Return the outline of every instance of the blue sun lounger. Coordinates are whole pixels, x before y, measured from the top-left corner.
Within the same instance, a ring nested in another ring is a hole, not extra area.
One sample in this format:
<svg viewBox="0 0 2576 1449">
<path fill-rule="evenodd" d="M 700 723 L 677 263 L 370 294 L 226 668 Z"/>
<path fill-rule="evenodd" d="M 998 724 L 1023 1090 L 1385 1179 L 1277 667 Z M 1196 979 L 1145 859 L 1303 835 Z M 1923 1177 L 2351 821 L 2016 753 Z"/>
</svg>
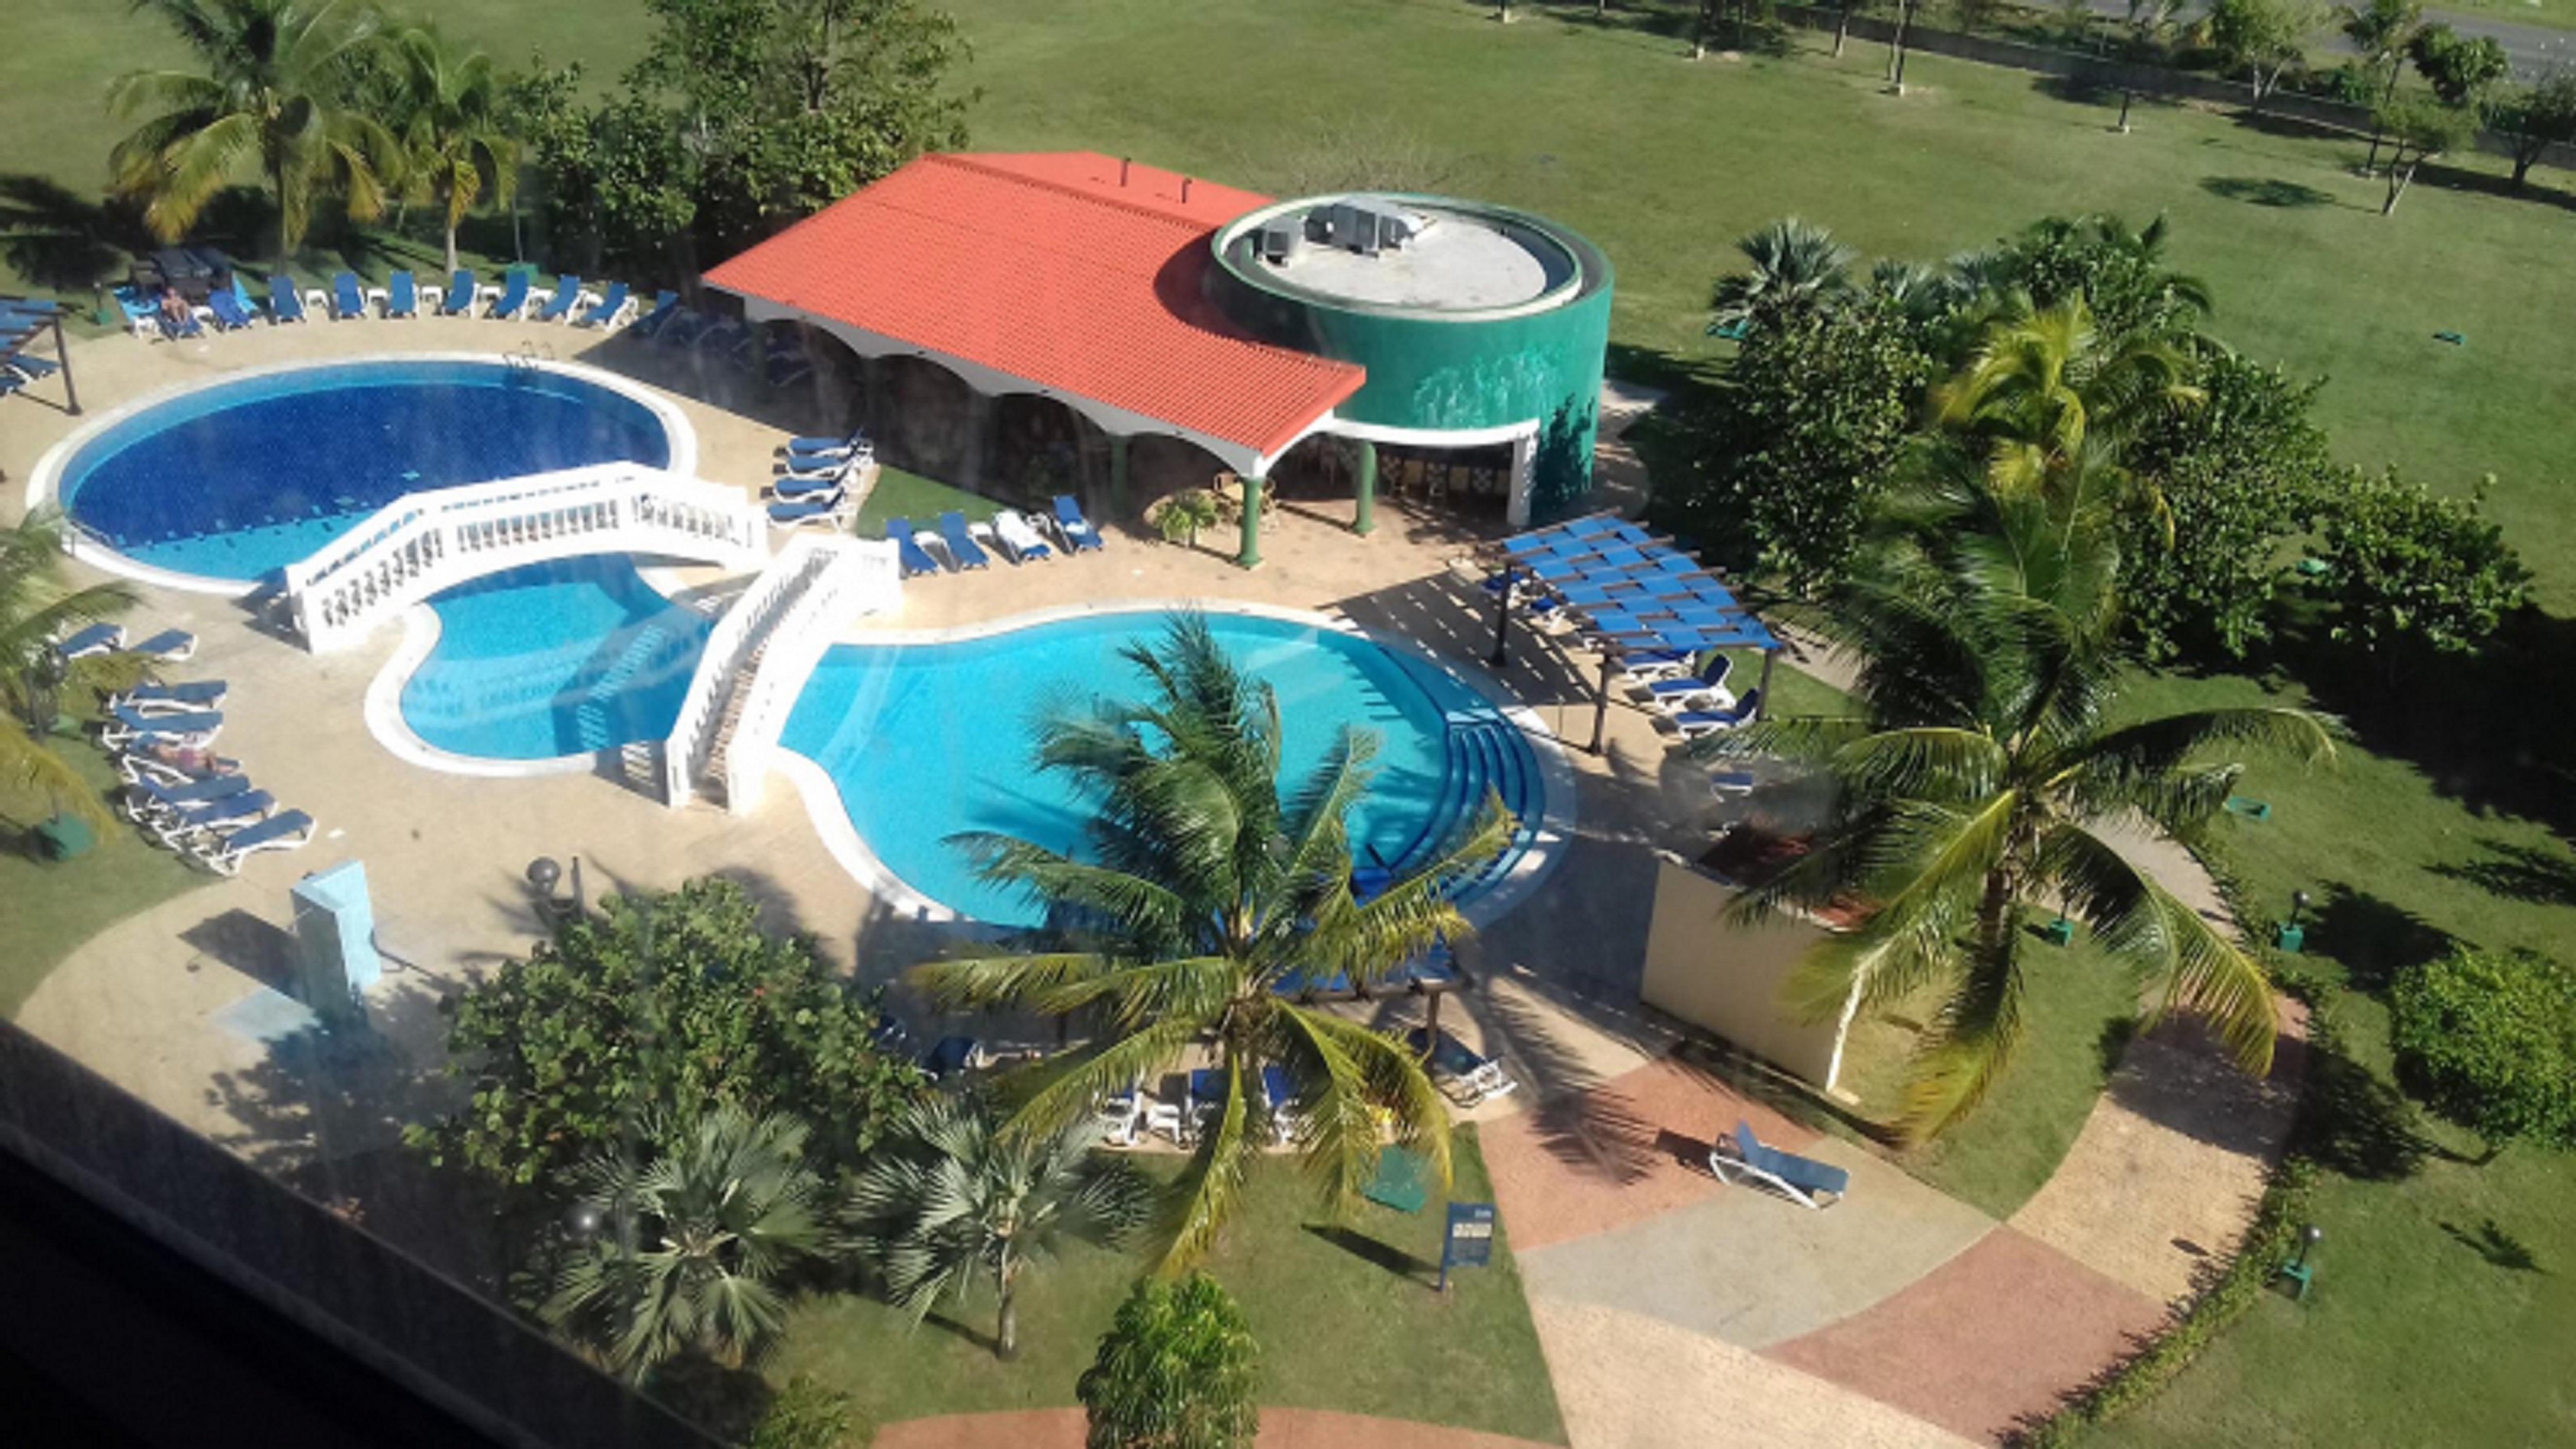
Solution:
<svg viewBox="0 0 2576 1449">
<path fill-rule="evenodd" d="M 775 498 L 799 501 L 822 497 L 842 490 L 845 482 L 839 473 L 824 475 L 783 474 L 773 480 L 770 491 Z"/>
<path fill-rule="evenodd" d="M 835 488 L 820 497 L 804 500 L 772 502 L 767 509 L 770 526 L 786 528 L 813 526 L 837 527 L 843 521 L 855 515 L 856 509 L 846 490 Z"/>
<path fill-rule="evenodd" d="M 1084 516 L 1078 504 L 1070 495 L 1056 495 L 1053 500 L 1054 519 L 1070 548 L 1076 552 L 1103 549 L 1105 545 L 1100 535 Z"/>
<path fill-rule="evenodd" d="M 886 537 L 898 544 L 900 574 L 906 578 L 941 573 L 941 564 L 917 543 L 914 529 L 907 518 L 890 518 L 886 526 Z"/>
<path fill-rule="evenodd" d="M 219 330 L 239 330 L 251 326 L 255 318 L 254 310 L 238 290 L 239 283 L 236 277 L 235 288 L 210 292 L 208 305 L 214 313 Z"/>
<path fill-rule="evenodd" d="M 871 450 L 865 432 L 862 428 L 840 437 L 801 436 L 790 438 L 779 450 L 789 458 L 791 466 L 803 466 L 810 462 L 842 462 L 861 452 Z"/>
<path fill-rule="evenodd" d="M 1713 1174 L 1723 1183 L 1745 1178 L 1771 1186 L 1800 1205 L 1819 1210 L 1840 1200 L 1848 1192 L 1848 1170 L 1760 1144 L 1747 1122 L 1741 1121 L 1732 1137 L 1721 1135 L 1710 1151 L 1709 1162 Z"/>
<path fill-rule="evenodd" d="M 562 321 L 572 313 L 583 295 L 579 277 L 566 274 L 559 276 L 555 292 L 534 314 L 533 320 L 540 322 Z"/>
<path fill-rule="evenodd" d="M 1407 1047 L 1426 1058 L 1429 1071 L 1438 1084 L 1463 1105 L 1471 1108 L 1490 1097 L 1511 1093 L 1518 1085 L 1505 1072 L 1499 1060 L 1475 1052 L 1445 1030 L 1433 1037 L 1425 1028 L 1414 1028 L 1406 1034 Z"/>
<path fill-rule="evenodd" d="M 164 845 L 182 849 L 189 838 L 202 832 L 236 830 L 253 825 L 266 817 L 276 804 L 266 791 L 252 789 L 214 799 L 171 812 L 164 818 L 145 824 Z"/>
<path fill-rule="evenodd" d="M 390 274 L 387 288 L 382 292 L 383 302 L 382 314 L 386 318 L 417 318 L 419 314 L 419 298 L 416 278 L 410 270 L 395 270 Z"/>
<path fill-rule="evenodd" d="M 365 296 L 354 273 L 344 270 L 333 276 L 330 303 L 334 320 L 345 320 L 351 318 L 363 318 L 367 315 Z"/>
<path fill-rule="evenodd" d="M 97 623 L 85 627 L 57 641 L 55 645 L 56 652 L 66 661 L 119 651 L 124 647 L 126 632 L 122 625 L 111 623 Z"/>
<path fill-rule="evenodd" d="M 487 318 L 496 319 L 519 320 L 529 301 L 531 274 L 524 270 L 511 270 L 501 285 L 483 289 L 493 297 L 485 312 Z"/>
<path fill-rule="evenodd" d="M 129 786 L 125 803 L 125 812 L 130 820 L 142 824 L 173 817 L 190 807 L 250 792 L 252 786 L 246 775 L 232 774 L 189 779 L 179 783 L 166 783 L 149 778 L 139 779 Z"/>
<path fill-rule="evenodd" d="M 228 683 L 220 680 L 203 680 L 169 684 L 145 683 L 114 699 L 111 703 L 122 704 L 139 712 L 211 709 L 220 707 L 228 693 Z"/>
<path fill-rule="evenodd" d="M 628 335 L 651 339 L 664 329 L 679 311 L 679 295 L 675 290 L 659 291 L 651 309 L 625 329 Z"/>
<path fill-rule="evenodd" d="M 480 291 L 475 273 L 469 269 L 457 269 L 453 273 L 446 293 L 439 303 L 439 311 L 442 316 L 470 316 Z"/>
<path fill-rule="evenodd" d="M 281 270 L 270 275 L 269 282 L 270 294 L 269 309 L 274 324 L 307 321 L 303 299 L 291 277 Z"/>
<path fill-rule="evenodd" d="M 1653 680 L 1647 686 L 1650 696 L 1657 701 L 1680 701 L 1721 694 L 1733 664 L 1732 656 L 1719 652 L 1712 654 L 1708 663 L 1700 672 L 1676 678 Z"/>
<path fill-rule="evenodd" d="M 229 876 L 237 874 L 244 859 L 259 852 L 297 848 L 311 839 L 316 824 L 308 814 L 299 810 L 289 810 L 221 836 L 211 843 L 197 842 L 190 847 L 199 860 L 218 873 Z"/>
<path fill-rule="evenodd" d="M 181 629 L 169 629 L 156 634 L 131 647 L 132 652 L 166 663 L 184 662 L 194 656 L 199 642 L 193 634 Z"/>
<path fill-rule="evenodd" d="M 613 282 L 597 303 L 575 321 L 576 326 L 613 329 L 621 316 L 630 307 L 630 288 L 626 282 Z"/>
<path fill-rule="evenodd" d="M 1671 717 L 1685 739 L 1694 738 L 1700 735 L 1739 727 L 1753 720 L 1760 707 L 1761 689 L 1750 689 L 1733 707 L 1723 709 L 1682 711 L 1673 713 Z"/>
<path fill-rule="evenodd" d="M 989 567 L 990 558 L 971 536 L 962 512 L 948 511 L 939 516 L 939 533 L 961 571 Z"/>
</svg>

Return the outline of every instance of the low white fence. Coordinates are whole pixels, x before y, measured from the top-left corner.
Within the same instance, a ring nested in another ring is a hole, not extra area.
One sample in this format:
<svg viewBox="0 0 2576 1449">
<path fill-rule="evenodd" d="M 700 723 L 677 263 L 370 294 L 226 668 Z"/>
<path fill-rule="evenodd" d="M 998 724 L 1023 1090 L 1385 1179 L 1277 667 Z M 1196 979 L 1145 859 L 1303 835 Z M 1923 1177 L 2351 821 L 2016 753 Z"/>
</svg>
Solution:
<svg viewBox="0 0 2576 1449">
<path fill-rule="evenodd" d="M 756 656 L 788 609 L 838 561 L 837 539 L 799 533 L 730 607 L 709 635 L 663 753 L 665 803 L 676 809 L 691 803 L 717 746 L 729 703 L 741 685 L 744 667 Z"/>
<path fill-rule="evenodd" d="M 744 702 L 722 747 L 726 806 L 734 814 L 745 814 L 755 808 L 783 727 L 814 668 L 850 618 L 899 607 L 901 591 L 898 547 L 893 541 L 834 538 L 820 541 L 829 547 L 833 559 L 804 589 L 769 630 L 766 649 L 748 685 Z"/>
<path fill-rule="evenodd" d="M 537 562 L 586 554 L 628 552 L 685 559 L 748 572 L 768 559 L 768 532 L 761 508 L 740 491 L 635 463 L 609 463 L 406 495 L 378 512 L 359 528 L 285 571 L 285 589 L 297 627 L 312 652 L 347 648 L 383 620 L 431 595 L 478 577 Z"/>
</svg>

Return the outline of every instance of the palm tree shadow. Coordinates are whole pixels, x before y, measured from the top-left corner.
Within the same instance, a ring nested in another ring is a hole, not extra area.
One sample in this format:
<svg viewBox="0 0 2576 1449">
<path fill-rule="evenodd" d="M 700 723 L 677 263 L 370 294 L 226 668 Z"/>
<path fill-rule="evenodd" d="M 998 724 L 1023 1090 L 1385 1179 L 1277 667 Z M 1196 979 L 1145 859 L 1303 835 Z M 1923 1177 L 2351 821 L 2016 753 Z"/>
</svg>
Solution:
<svg viewBox="0 0 2576 1449">
<path fill-rule="evenodd" d="M 2438 1224 L 2445 1234 L 2477 1254 L 2491 1265 L 2505 1270 L 2542 1274 L 2548 1272 L 2539 1263 L 2529 1247 L 2505 1229 L 2491 1216 L 2474 1229 L 2446 1221 Z"/>
<path fill-rule="evenodd" d="M 1426 1263 L 1408 1251 L 1380 1241 L 1343 1225 L 1310 1223 L 1304 1225 L 1304 1231 L 1400 1278 L 1417 1282 L 1423 1281 L 1427 1273 L 1435 1270 L 1436 1265 Z"/>
<path fill-rule="evenodd" d="M 998 1341 L 995 1336 L 975 1329 L 941 1311 L 934 1310 L 923 1318 L 922 1324 L 932 1326 L 963 1340 L 969 1344 L 988 1353 L 997 1351 Z"/>
<path fill-rule="evenodd" d="M 2219 198 L 2274 209 L 2301 209 L 2325 206 L 2349 206 L 2332 194 L 2318 188 L 2285 179 L 2238 176 L 2209 176 L 2200 180 L 2201 189 Z"/>
<path fill-rule="evenodd" d="M 114 203 L 99 204 L 70 190 L 48 177 L 27 173 L 0 174 L 0 257 L 31 284 L 61 292 L 87 291 L 106 284 L 124 266 L 127 255 L 149 249 L 151 241 L 130 208 Z"/>
<path fill-rule="evenodd" d="M 2576 905 L 2576 858 L 2561 850 L 2484 837 L 2476 843 L 2490 854 L 2487 858 L 2463 863 L 2441 863 L 2428 868 L 2436 875 L 2472 884 L 2494 896 L 2541 905 Z"/>
</svg>

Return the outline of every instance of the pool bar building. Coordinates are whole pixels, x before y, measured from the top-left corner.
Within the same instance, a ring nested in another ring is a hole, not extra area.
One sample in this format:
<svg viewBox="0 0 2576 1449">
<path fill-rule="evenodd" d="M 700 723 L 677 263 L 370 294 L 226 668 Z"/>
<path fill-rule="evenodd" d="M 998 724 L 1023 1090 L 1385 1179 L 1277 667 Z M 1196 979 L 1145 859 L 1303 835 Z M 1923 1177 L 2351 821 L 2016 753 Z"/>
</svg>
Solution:
<svg viewBox="0 0 2576 1449">
<path fill-rule="evenodd" d="M 793 325 L 840 345 L 811 348 L 890 461 L 989 494 L 1079 491 L 1114 516 L 1230 472 L 1253 499 L 1267 490 L 1352 497 L 1354 528 L 1370 531 L 1383 474 L 1419 484 L 1425 496 L 1520 527 L 1578 511 L 1587 499 L 1613 285 L 1609 262 L 1579 235 L 1546 219 L 1471 200 L 1357 192 L 1283 201 L 1093 153 L 928 155 L 706 273 L 708 286 L 739 297 L 750 321 Z M 1244 507 L 1240 561 L 1258 563 L 1260 508 Z"/>
</svg>

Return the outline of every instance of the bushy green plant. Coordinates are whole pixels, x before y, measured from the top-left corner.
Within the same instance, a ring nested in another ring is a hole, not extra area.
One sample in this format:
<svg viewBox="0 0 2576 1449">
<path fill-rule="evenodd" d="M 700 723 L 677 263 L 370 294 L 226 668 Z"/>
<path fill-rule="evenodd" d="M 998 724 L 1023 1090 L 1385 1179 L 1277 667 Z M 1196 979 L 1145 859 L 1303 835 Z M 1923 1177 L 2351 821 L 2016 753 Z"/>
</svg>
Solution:
<svg viewBox="0 0 2576 1449">
<path fill-rule="evenodd" d="M 2534 85 L 2505 85 L 2489 93 L 2480 104 L 2486 125 L 2510 142 L 2512 159 L 2512 183 L 2517 189 L 2525 186 L 2529 169 L 2554 145 L 2576 140 L 2576 69 L 2561 65 L 2550 70 Z"/>
<path fill-rule="evenodd" d="M 2478 1133 L 2489 1145 L 2489 1156 L 2513 1140 L 2529 1139 L 2560 1147 L 2576 1147 L 2576 973 L 2554 960 L 2527 953 L 2498 953 L 2462 948 L 2401 975 L 2391 992 L 2391 1033 L 2401 1080 L 2439 1114 Z"/>
<path fill-rule="evenodd" d="M 2485 518 L 2481 497 L 2438 497 L 2400 480 L 2393 469 L 2381 479 L 2357 478 L 2327 499 L 2322 511 L 2320 556 L 2326 567 L 2322 589 L 2331 610 L 2331 635 L 2383 656 L 2400 641 L 2418 641 L 2440 651 L 2465 652 L 2478 648 L 2525 598 L 2529 575 L 2495 523 Z"/>
<path fill-rule="evenodd" d="M 1166 542 L 1194 546 L 1198 533 L 1221 522 L 1222 512 L 1217 496 L 1205 489 L 1189 489 L 1173 495 L 1161 504 L 1156 517 L 1157 530 Z"/>
<path fill-rule="evenodd" d="M 1078 1380 L 1077 1393 L 1087 1412 L 1086 1449 L 1249 1449 L 1258 1434 L 1259 1351 L 1240 1308 L 1211 1276 L 1194 1272 L 1178 1282 L 1149 1278 L 1136 1283 L 1100 1344 L 1094 1364 Z"/>
<path fill-rule="evenodd" d="M 436 1161 L 456 1163 L 508 1187 L 526 1188 L 552 1179 L 598 1148 L 624 1141 L 648 1119 L 684 1133 L 710 1108 L 730 1104 L 752 1113 L 789 1112 L 815 1127 L 817 1154 L 827 1162 L 852 1160 L 920 1092 L 920 1076 L 909 1062 L 883 1052 L 871 1038 L 879 1020 L 875 1004 L 828 975 L 808 939 L 765 934 L 750 896 L 732 882 L 709 877 L 667 893 L 608 898 L 594 915 L 565 922 L 525 960 L 507 962 L 448 1002 L 452 1070 L 472 1083 L 470 1102 L 443 1120 L 410 1128 L 406 1136 Z"/>
<path fill-rule="evenodd" d="M 741 1449 L 834 1449 L 863 1440 L 855 1428 L 848 1397 L 800 1375 L 779 1392 L 741 1441 Z"/>
</svg>

